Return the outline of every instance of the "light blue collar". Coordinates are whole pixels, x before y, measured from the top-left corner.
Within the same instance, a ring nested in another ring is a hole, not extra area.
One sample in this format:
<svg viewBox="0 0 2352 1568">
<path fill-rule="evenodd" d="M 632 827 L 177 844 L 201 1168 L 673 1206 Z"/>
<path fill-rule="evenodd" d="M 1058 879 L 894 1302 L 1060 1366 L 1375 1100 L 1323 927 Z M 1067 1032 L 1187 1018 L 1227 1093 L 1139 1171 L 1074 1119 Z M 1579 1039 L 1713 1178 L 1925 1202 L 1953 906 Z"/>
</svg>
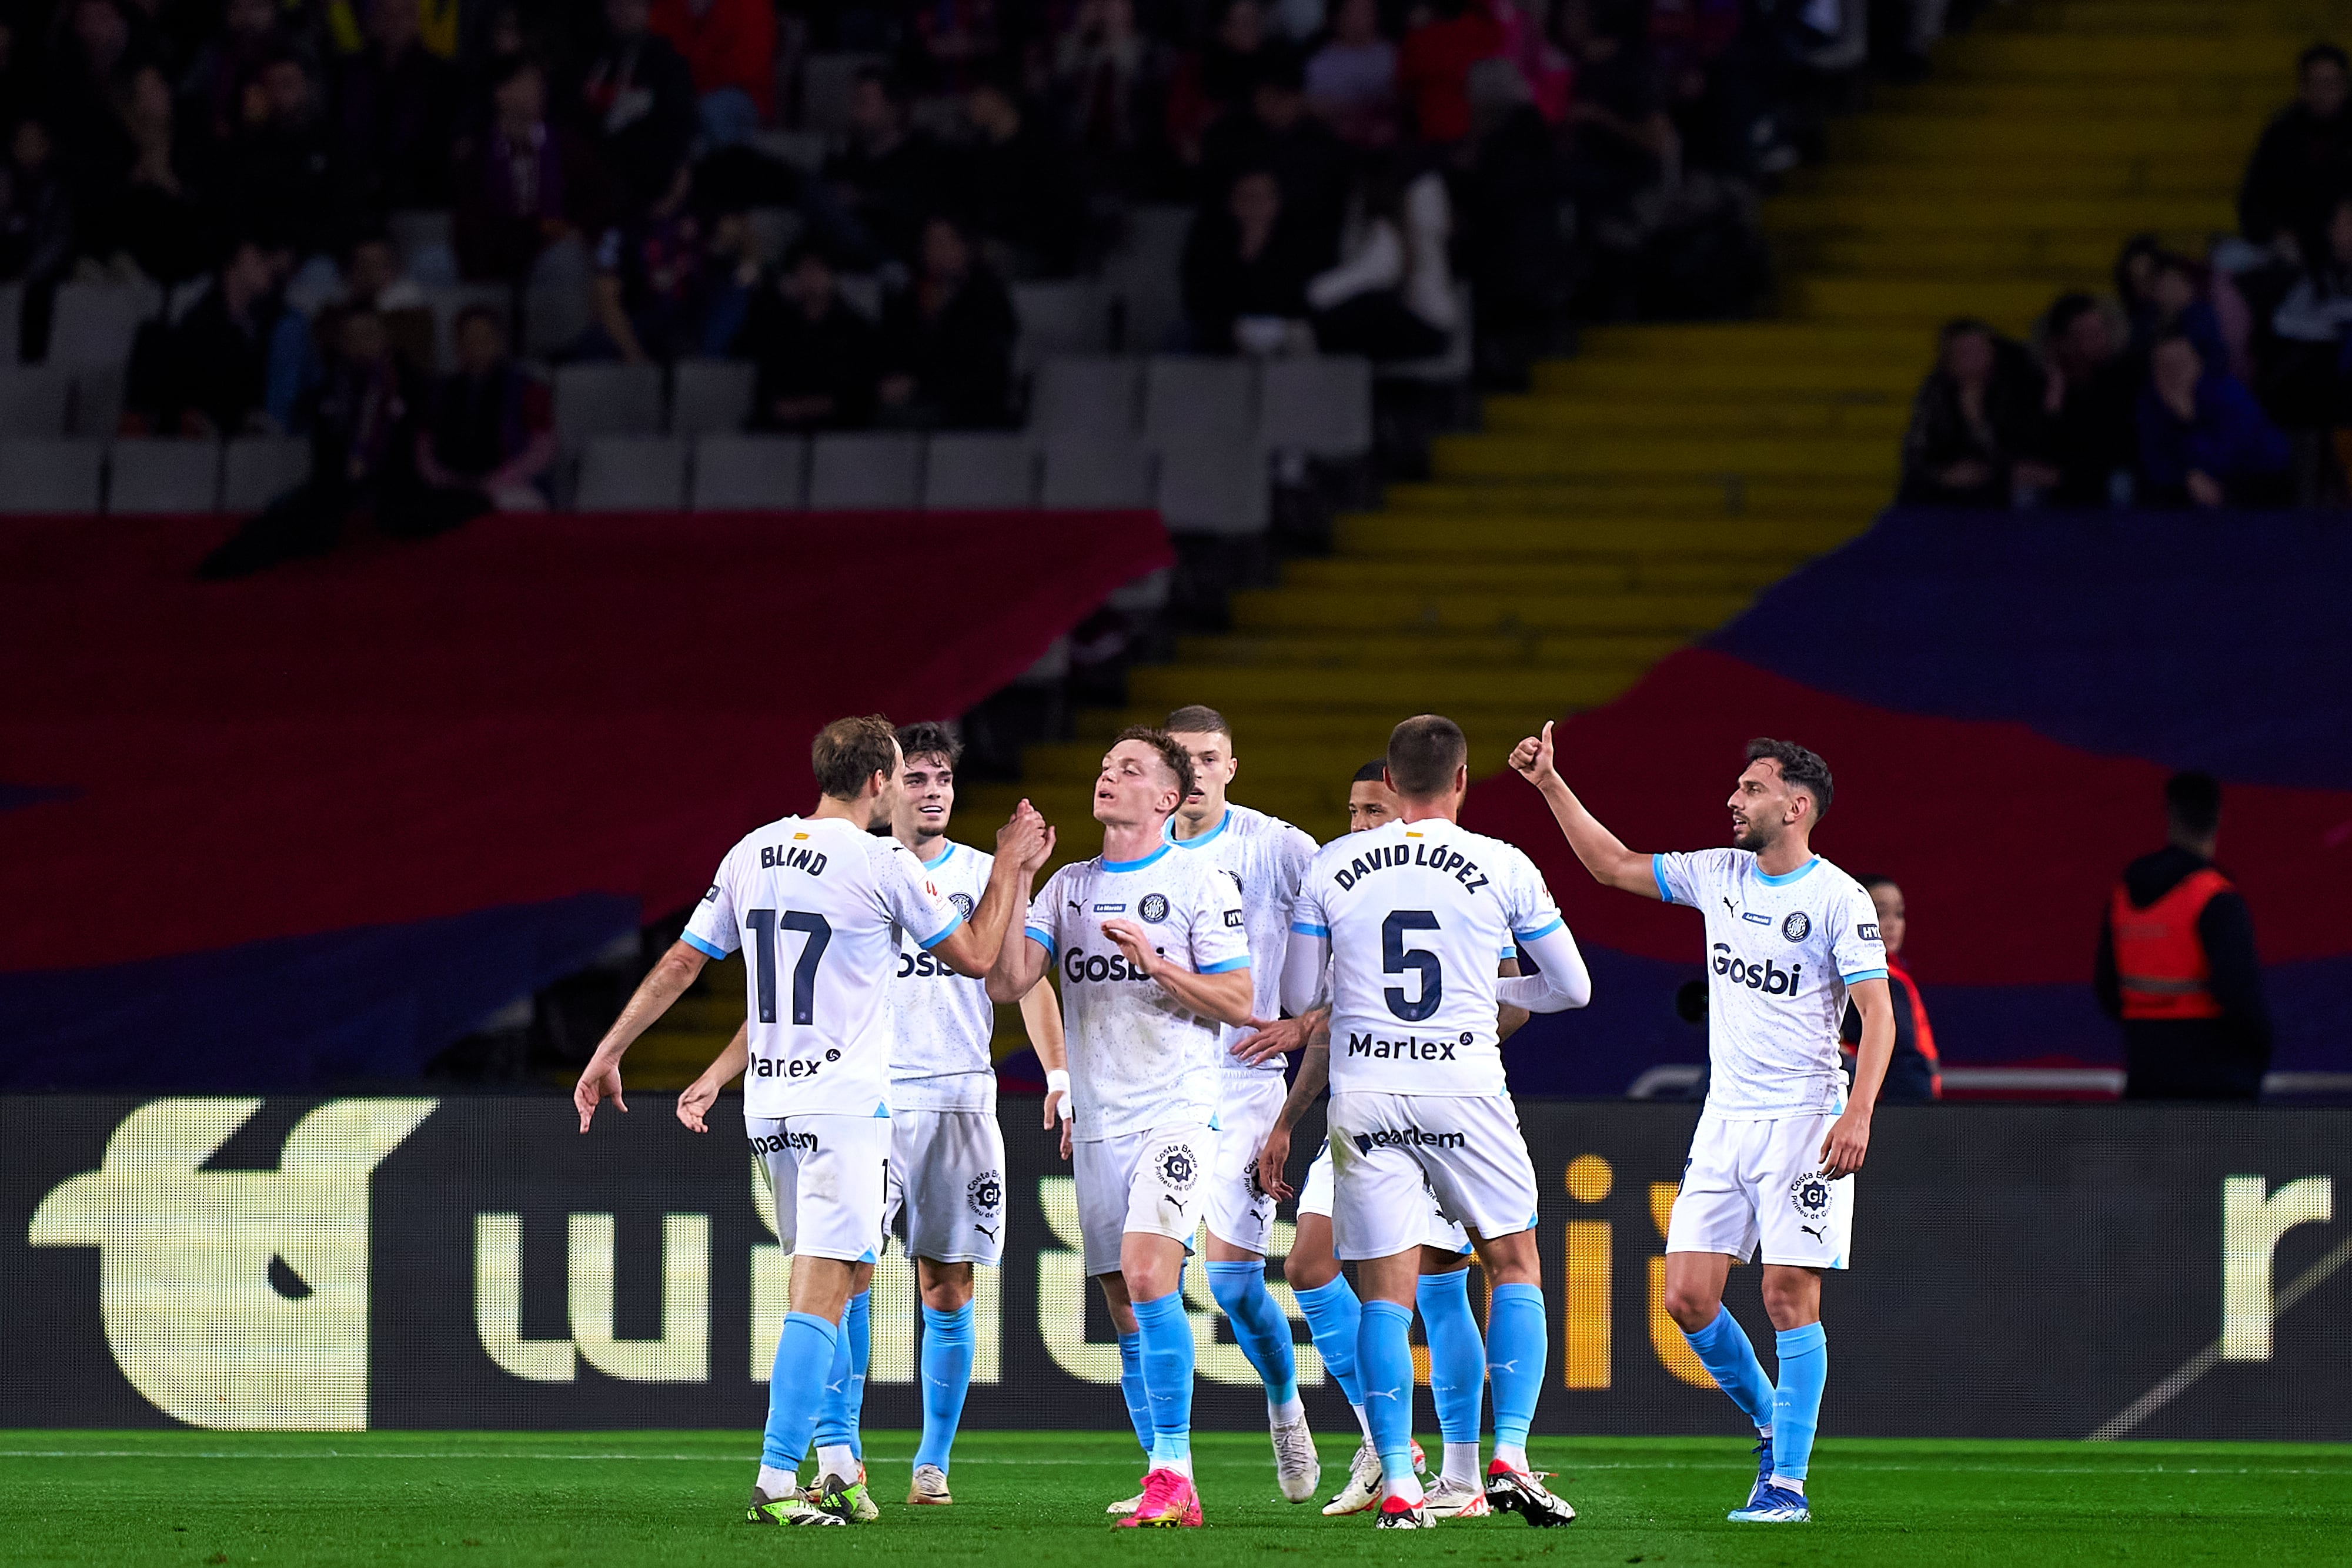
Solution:
<svg viewBox="0 0 2352 1568">
<path fill-rule="evenodd" d="M 1171 846 L 1164 842 L 1150 854 L 1137 860 L 1120 862 L 1105 859 L 1101 862 L 1102 870 L 1111 873 L 1124 873 L 1136 871 L 1149 866 L 1164 856 Z"/>
<path fill-rule="evenodd" d="M 955 852 L 957 845 L 950 841 L 946 849 L 935 859 L 921 862 L 927 871 L 935 871 L 948 862 Z"/>
<path fill-rule="evenodd" d="M 1163 836 L 1166 841 L 1178 847 L 1189 850 L 1202 847 L 1221 835 L 1230 825 L 1233 816 L 1233 810 L 1230 804 L 1214 827 L 1207 832 L 1189 840 L 1179 840 L 1173 833 L 1174 816 L 1171 817 L 1163 827 Z"/>
<path fill-rule="evenodd" d="M 1756 873 L 1759 881 L 1768 885 L 1780 886 L 1794 883 L 1803 878 L 1822 862 L 1816 854 L 1798 868 L 1789 873 L 1776 875 L 1763 873 L 1759 869 Z"/>
</svg>

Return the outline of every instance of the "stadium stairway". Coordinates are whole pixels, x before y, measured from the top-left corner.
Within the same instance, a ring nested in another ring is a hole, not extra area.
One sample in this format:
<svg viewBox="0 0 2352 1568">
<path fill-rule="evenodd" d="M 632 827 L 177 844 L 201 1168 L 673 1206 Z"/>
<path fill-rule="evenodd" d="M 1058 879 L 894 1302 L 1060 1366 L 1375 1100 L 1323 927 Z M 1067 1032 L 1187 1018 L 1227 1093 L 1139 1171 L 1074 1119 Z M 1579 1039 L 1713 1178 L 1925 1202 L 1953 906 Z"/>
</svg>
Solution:
<svg viewBox="0 0 2352 1568">
<path fill-rule="evenodd" d="M 1476 776 L 1499 771 L 1508 745 L 1546 718 L 1609 703 L 1665 654 L 1718 628 L 1793 569 L 1863 533 L 1893 497 L 1909 402 L 1944 319 L 1970 314 L 2020 336 L 2061 289 L 2106 289 L 2113 256 L 2128 235 L 2150 230 L 2195 253 L 2232 221 L 2234 183 L 2267 115 L 2290 96 L 2295 53 L 2352 6 L 2335 0 L 2032 0 L 1993 8 L 1972 32 L 1938 46 L 1930 81 L 1880 92 L 1874 107 L 1834 124 L 1828 163 L 1799 174 L 1763 210 L 1780 268 L 1777 316 L 1727 323 L 1612 325 L 1587 330 L 1577 357 L 1538 364 L 1528 392 L 1486 399 L 1483 431 L 1439 439 L 1429 481 L 1391 486 L 1382 509 L 1340 518 L 1332 556 L 1288 562 L 1278 587 L 1236 595 L 1230 632 L 1182 639 L 1173 663 L 1132 670 L 1127 708 L 1081 711 L 1071 741 L 1030 747 L 1019 785 L 968 788 L 960 823 L 974 841 L 1024 793 L 1062 829 L 1059 859 L 1094 852 L 1088 792 L 1105 741 L 1126 723 L 1158 722 L 1173 706 L 1205 702 L 1233 719 L 1242 767 L 1234 796 L 1327 839 L 1343 831 L 1347 780 L 1405 713 L 1442 710 L 1465 724 Z M 678 1018 L 678 1061 L 708 1060 L 740 1016 L 740 985 L 703 990 Z M 1017 1019 L 1001 1010 L 999 1052 L 1022 1042 Z"/>
</svg>

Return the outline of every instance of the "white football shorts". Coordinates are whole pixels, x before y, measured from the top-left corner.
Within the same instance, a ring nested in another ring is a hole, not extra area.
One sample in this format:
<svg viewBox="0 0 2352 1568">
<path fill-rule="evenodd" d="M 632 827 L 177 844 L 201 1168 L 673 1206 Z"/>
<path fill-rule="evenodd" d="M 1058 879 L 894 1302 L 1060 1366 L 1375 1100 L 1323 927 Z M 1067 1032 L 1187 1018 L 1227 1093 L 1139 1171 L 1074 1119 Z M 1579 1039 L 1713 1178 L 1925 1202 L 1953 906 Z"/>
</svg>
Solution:
<svg viewBox="0 0 2352 1568">
<path fill-rule="evenodd" d="M 768 1170 L 779 1239 L 790 1253 L 856 1262 L 875 1260 L 882 1234 L 887 1165 L 890 1150 L 892 1122 L 883 1117 L 806 1113 L 780 1119 L 746 1117 L 751 1148 Z"/>
<path fill-rule="evenodd" d="M 1089 1277 L 1116 1272 L 1119 1270 L 1121 1237 L 1130 1231 L 1161 1235 L 1185 1243 L 1188 1251 L 1202 1218 L 1202 1201 L 1215 1152 L 1217 1134 L 1204 1124 L 1185 1124 L 1074 1144 L 1073 1163 L 1086 1270 Z"/>
<path fill-rule="evenodd" d="M 1830 1180 L 1821 1175 L 1821 1147 L 1837 1113 L 1800 1112 L 1774 1119 L 1727 1119 L 1706 1112 L 1699 1121 L 1669 1223 L 1666 1251 L 1725 1253 L 1745 1263 L 1755 1255 L 1760 1238 L 1763 1263 L 1841 1270 L 1848 1267 L 1855 1177 Z"/>
<path fill-rule="evenodd" d="M 1507 1095 L 1454 1097 L 1351 1091 L 1332 1095 L 1329 1103 L 1335 1254 L 1347 1261 L 1393 1256 L 1425 1243 L 1430 1232 L 1429 1198 L 1433 1193 L 1442 1215 L 1486 1239 L 1513 1234 L 1533 1228 L 1539 1206 L 1536 1179 L 1513 1103 Z"/>
<path fill-rule="evenodd" d="M 1297 1200 L 1297 1210 L 1300 1215 L 1314 1214 L 1329 1219 L 1332 1214 L 1332 1160 L 1328 1138 L 1309 1166 Z M 1473 1249 L 1464 1227 L 1445 1217 L 1432 1193 L 1427 1195 L 1429 1228 L 1423 1245 L 1457 1255 L 1468 1253 Z"/>
<path fill-rule="evenodd" d="M 899 1233 L 909 1256 L 943 1263 L 966 1262 L 994 1267 L 1002 1261 L 1004 1215 L 1003 1143 L 995 1113 L 986 1111 L 894 1111 L 885 1201 L 883 1233 Z"/>
<path fill-rule="evenodd" d="M 1217 1106 L 1217 1151 L 1206 1196 L 1206 1221 L 1211 1235 L 1237 1248 L 1265 1256 L 1270 1247 L 1276 1203 L 1258 1184 L 1256 1156 L 1287 1095 L 1288 1087 L 1282 1074 L 1273 1072 L 1224 1071 L 1222 1074 Z"/>
</svg>

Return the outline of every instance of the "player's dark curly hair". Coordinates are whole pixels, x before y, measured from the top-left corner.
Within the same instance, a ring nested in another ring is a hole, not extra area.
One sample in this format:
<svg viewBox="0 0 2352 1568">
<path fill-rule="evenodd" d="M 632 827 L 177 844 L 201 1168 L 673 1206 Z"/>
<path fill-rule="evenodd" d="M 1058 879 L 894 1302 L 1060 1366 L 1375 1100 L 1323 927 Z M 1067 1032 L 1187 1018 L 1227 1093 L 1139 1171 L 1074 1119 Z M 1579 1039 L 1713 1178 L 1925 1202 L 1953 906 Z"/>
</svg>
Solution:
<svg viewBox="0 0 2352 1568">
<path fill-rule="evenodd" d="M 812 768 L 820 789 L 827 797 L 854 801 L 874 773 L 893 774 L 898 761 L 894 728 L 887 716 L 873 715 L 835 720 L 819 732 L 812 746 Z"/>
<path fill-rule="evenodd" d="M 1819 755 L 1796 743 L 1759 737 L 1748 743 L 1745 754 L 1748 763 L 1769 758 L 1777 763 L 1783 781 L 1791 789 L 1803 789 L 1815 800 L 1814 821 L 1825 817 L 1832 801 L 1833 787 L 1830 768 Z"/>
<path fill-rule="evenodd" d="M 919 756 L 935 755 L 944 757 L 951 771 L 960 764 L 962 744 L 959 736 L 950 726 L 938 721 L 919 721 L 898 727 L 896 736 L 902 757 L 910 759 Z"/>
<path fill-rule="evenodd" d="M 1139 741 L 1152 747 L 1160 756 L 1177 781 L 1181 801 L 1189 797 L 1196 786 L 1196 778 L 1190 756 L 1167 731 L 1145 726 L 1131 726 L 1118 733 L 1112 743 L 1113 747 L 1128 741 Z"/>
</svg>

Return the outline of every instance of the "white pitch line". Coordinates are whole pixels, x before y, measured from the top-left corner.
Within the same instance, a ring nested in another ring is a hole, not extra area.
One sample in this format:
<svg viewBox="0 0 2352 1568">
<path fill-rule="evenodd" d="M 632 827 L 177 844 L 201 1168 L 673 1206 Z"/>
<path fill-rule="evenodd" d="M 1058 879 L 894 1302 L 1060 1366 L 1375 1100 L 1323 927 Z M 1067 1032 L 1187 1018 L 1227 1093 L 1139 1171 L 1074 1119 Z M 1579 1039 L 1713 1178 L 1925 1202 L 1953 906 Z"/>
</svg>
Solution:
<svg viewBox="0 0 2352 1568">
<path fill-rule="evenodd" d="M 751 1455 L 623 1453 L 580 1453 L 482 1450 L 359 1452 L 327 1450 L 303 1452 L 168 1451 L 151 1449 L 0 1449 L 0 1459 L 120 1458 L 288 1461 L 349 1460 L 494 1460 L 625 1462 L 753 1463 Z M 2352 1458 L 2337 1467 L 2111 1465 L 2064 1467 L 2026 1463 L 1903 1463 L 1835 1457 L 1833 1462 L 1839 1469 L 1879 1473 L 1971 1473 L 2092 1476 L 2137 1475 L 2223 1476 L 2352 1476 Z M 1728 1459 L 1720 1463 L 1681 1461 L 1609 1461 L 1565 1465 L 1561 1472 L 1713 1470 L 1738 1468 Z M 963 1456 L 957 1462 L 971 1465 L 1116 1466 L 1120 1459 Z M 1264 1462 L 1255 1458 L 1220 1459 L 1195 1456 L 1196 1467 L 1228 1469 L 1256 1468 Z M 912 1456 L 870 1456 L 877 1464 L 911 1463 Z"/>
</svg>

